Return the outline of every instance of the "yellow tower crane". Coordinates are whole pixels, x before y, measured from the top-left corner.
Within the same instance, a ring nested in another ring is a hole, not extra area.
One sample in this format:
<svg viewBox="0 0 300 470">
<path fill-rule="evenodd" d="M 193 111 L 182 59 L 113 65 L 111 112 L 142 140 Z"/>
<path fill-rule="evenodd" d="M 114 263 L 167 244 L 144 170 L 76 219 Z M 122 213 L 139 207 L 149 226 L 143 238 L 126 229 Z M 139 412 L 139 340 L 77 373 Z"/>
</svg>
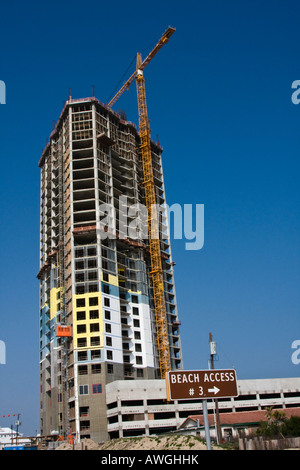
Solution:
<svg viewBox="0 0 300 470">
<path fill-rule="evenodd" d="M 154 302 L 157 342 L 160 372 L 161 378 L 166 378 L 167 373 L 171 368 L 166 309 L 164 293 L 160 243 L 158 218 L 156 208 L 155 188 L 153 172 L 151 151 L 150 128 L 148 116 L 145 88 L 145 81 L 143 75 L 143 70 L 157 53 L 163 45 L 167 43 L 174 32 L 175 28 L 169 27 L 162 36 L 156 45 L 143 61 L 140 53 L 137 54 L 136 70 L 111 100 L 108 104 L 108 107 L 112 107 L 126 89 L 127 90 L 133 81 L 136 80 L 139 121 L 139 128 L 140 144 L 143 166 L 146 205 L 148 214 L 148 232 L 150 251 L 152 283 Z"/>
</svg>

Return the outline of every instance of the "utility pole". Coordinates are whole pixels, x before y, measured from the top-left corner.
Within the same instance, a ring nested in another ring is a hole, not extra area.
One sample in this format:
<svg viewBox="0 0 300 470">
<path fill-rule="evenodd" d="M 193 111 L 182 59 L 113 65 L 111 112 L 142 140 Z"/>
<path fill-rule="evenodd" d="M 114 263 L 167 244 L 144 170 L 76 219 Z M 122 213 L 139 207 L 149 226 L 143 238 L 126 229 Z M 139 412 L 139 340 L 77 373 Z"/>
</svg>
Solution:
<svg viewBox="0 0 300 470">
<path fill-rule="evenodd" d="M 17 418 L 17 420 L 15 424 L 16 426 L 16 445 L 18 445 L 18 438 L 19 426 L 21 425 L 21 421 L 19 420 L 20 414 L 21 413 L 18 413 Z"/>
<path fill-rule="evenodd" d="M 218 401 L 217 399 L 214 399 L 215 404 L 216 422 L 217 439 L 217 443 L 220 444 L 222 440 L 222 435 L 221 431 L 219 414 Z M 209 333 L 210 354 L 210 356 L 211 369 L 214 369 L 214 357 L 216 354 L 216 343 L 212 341 L 212 333 Z"/>
</svg>

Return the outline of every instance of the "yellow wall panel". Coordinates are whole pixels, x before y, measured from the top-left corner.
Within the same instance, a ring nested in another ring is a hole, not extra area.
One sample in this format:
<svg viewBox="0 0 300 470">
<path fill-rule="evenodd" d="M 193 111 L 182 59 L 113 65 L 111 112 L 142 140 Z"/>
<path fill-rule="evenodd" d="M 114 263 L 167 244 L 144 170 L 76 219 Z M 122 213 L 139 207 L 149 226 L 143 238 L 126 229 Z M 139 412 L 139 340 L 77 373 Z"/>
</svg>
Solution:
<svg viewBox="0 0 300 470">
<path fill-rule="evenodd" d="M 118 277 L 113 275 L 109 274 L 109 284 L 111 284 L 115 286 L 118 286 Z"/>
<path fill-rule="evenodd" d="M 78 338 L 87 338 L 87 344 L 85 348 L 79 348 L 80 350 L 89 349 L 98 349 L 103 347 L 103 326 L 102 303 L 102 297 L 101 292 L 93 292 L 95 293 L 82 294 L 73 296 L 73 330 L 74 348 L 78 348 Z M 100 345 L 96 346 L 91 346 L 91 338 L 100 336 Z M 99 315 L 97 319 L 90 319 L 90 311 L 98 309 Z M 94 323 L 99 324 L 99 331 L 93 332 L 90 331 L 90 325 Z M 82 333 L 77 333 L 77 325 L 86 325 L 86 332 Z M 85 312 L 85 320 L 77 320 L 77 312 Z M 90 298 L 98 298 L 98 305 L 90 305 Z M 86 305 L 82 306 L 77 306 L 77 299 L 84 299 Z"/>
<path fill-rule="evenodd" d="M 50 320 L 51 320 L 56 316 L 57 312 L 57 291 L 60 290 L 56 288 L 52 288 L 50 292 Z"/>
<path fill-rule="evenodd" d="M 107 282 L 112 285 L 117 286 L 118 286 L 118 276 L 115 276 L 111 274 L 107 275 L 109 276 L 108 279 L 110 280 L 106 281 L 103 282 Z M 103 281 L 103 272 L 101 272 L 101 281 Z"/>
</svg>

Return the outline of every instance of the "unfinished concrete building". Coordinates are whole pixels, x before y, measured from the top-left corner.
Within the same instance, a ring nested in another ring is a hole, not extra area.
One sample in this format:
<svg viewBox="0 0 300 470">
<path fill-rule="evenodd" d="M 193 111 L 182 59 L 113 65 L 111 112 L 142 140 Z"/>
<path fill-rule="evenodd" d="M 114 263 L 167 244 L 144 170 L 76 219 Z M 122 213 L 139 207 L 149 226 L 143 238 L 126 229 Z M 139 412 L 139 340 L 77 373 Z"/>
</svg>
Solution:
<svg viewBox="0 0 300 470">
<path fill-rule="evenodd" d="M 98 442 L 108 439 L 107 425 L 106 384 L 117 380 L 160 379 L 160 375 L 150 259 L 148 239 L 143 237 L 147 230 L 147 218 L 140 208 L 145 206 L 145 197 L 139 135 L 135 126 L 93 97 L 78 100 L 70 99 L 65 105 L 40 159 L 41 185 L 40 216 L 40 270 L 38 274 L 40 285 L 40 432 L 46 434 L 56 431 L 65 436 L 70 434 L 79 438 L 89 437 Z M 182 367 L 181 347 L 171 251 L 167 217 L 160 213 L 160 243 L 170 360 L 172 370 Z M 166 202 L 161 157 L 162 147 L 151 140 L 151 152 L 157 204 L 162 205 Z M 129 206 L 137 210 L 127 210 Z"/>
</svg>

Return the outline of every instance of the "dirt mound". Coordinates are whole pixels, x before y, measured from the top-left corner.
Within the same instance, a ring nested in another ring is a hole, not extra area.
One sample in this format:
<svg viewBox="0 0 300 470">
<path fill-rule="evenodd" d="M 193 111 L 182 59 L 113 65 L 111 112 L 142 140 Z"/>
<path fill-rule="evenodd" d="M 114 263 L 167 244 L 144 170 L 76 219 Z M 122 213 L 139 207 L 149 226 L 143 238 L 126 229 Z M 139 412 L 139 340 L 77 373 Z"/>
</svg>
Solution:
<svg viewBox="0 0 300 470">
<path fill-rule="evenodd" d="M 64 442 L 65 443 L 60 444 L 59 446 L 54 449 L 56 450 L 73 450 L 73 449 L 72 445 Z"/>
<path fill-rule="evenodd" d="M 95 443 L 93 440 L 89 439 L 82 439 L 80 443 L 74 445 L 74 450 L 99 450 L 100 448 L 99 444 Z M 73 445 L 65 442 L 64 442 L 55 449 L 57 450 L 73 450 Z"/>
<path fill-rule="evenodd" d="M 161 436 L 120 438 L 111 440 L 99 445 L 90 439 L 84 439 L 78 444 L 74 444 L 74 450 L 143 450 L 206 450 L 206 445 L 203 441 L 196 437 L 191 435 L 184 436 L 180 435 L 165 435 Z M 58 450 L 72 450 L 73 446 L 67 443 L 63 443 L 55 449 Z M 212 445 L 212 450 L 224 450 L 220 447 Z"/>
<path fill-rule="evenodd" d="M 106 442 L 99 447 L 99 450 L 206 450 L 206 444 L 201 440 L 194 436 L 188 435 L 189 436 L 173 435 L 167 435 L 165 436 L 142 437 L 132 438 L 125 438 L 115 439 Z M 221 450 L 221 448 L 216 446 L 211 446 L 215 450 Z"/>
</svg>

